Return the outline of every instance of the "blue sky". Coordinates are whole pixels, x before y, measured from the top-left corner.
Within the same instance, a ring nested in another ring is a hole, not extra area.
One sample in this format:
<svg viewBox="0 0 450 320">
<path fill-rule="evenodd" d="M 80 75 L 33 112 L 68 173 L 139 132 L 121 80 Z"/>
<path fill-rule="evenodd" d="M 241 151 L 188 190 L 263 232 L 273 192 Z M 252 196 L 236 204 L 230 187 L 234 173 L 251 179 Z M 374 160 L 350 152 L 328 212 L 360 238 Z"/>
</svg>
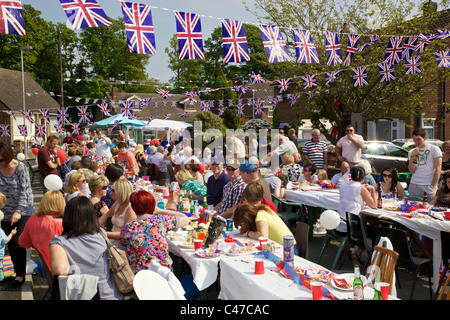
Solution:
<svg viewBox="0 0 450 320">
<path fill-rule="evenodd" d="M 242 21 L 254 24 L 259 24 L 257 18 L 247 11 L 241 0 L 149 0 L 133 1 L 128 1 L 146 4 L 156 7 L 152 9 L 152 14 L 155 30 L 156 46 L 157 54 L 151 57 L 150 61 L 147 67 L 148 77 L 166 81 L 175 75 L 167 66 L 168 62 L 168 58 L 164 51 L 169 44 L 170 37 L 176 32 L 175 19 L 173 10 L 201 14 L 202 32 L 204 40 L 208 38 L 214 28 L 221 25 L 219 18 L 228 18 Z M 59 0 L 22 0 L 22 4 L 30 4 L 36 9 L 42 12 L 42 17 L 48 21 L 59 22 L 66 22 L 67 18 L 64 11 L 61 6 Z M 97 0 L 107 15 L 113 18 L 122 17 L 122 11 L 118 0 Z M 252 3 L 254 0 L 246 0 L 247 3 Z M 170 9 L 164 11 L 162 8 Z"/>
</svg>

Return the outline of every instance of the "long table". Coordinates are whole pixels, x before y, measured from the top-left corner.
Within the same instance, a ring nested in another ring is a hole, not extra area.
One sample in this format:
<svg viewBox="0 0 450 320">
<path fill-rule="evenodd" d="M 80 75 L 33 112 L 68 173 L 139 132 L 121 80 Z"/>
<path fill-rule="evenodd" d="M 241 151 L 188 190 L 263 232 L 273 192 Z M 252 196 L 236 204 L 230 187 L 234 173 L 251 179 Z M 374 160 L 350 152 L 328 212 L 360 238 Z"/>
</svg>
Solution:
<svg viewBox="0 0 450 320">
<path fill-rule="evenodd" d="M 432 255 L 433 267 L 433 287 L 436 291 L 439 279 L 439 270 L 442 259 L 441 248 L 441 242 L 440 231 L 450 231 L 450 221 L 441 221 L 430 217 L 420 218 L 410 218 L 403 216 L 400 211 L 392 211 L 381 209 L 372 209 L 366 206 L 361 212 L 361 214 L 367 215 L 396 222 L 404 226 L 413 231 L 432 239 L 433 243 L 433 251 Z M 334 210 L 338 210 L 339 200 L 339 190 L 323 190 L 313 187 L 306 191 L 300 190 L 286 190 L 286 200 L 310 206 L 324 208 Z"/>
</svg>

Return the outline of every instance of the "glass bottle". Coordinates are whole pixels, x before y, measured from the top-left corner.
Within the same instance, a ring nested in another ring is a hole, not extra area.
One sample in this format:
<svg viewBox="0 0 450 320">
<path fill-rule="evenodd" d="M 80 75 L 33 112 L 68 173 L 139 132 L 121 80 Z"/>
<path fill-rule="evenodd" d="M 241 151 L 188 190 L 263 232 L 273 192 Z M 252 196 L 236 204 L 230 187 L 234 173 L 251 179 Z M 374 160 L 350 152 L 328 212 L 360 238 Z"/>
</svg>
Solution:
<svg viewBox="0 0 450 320">
<path fill-rule="evenodd" d="M 382 201 L 381 188 L 381 184 L 377 184 L 377 191 L 378 195 L 377 204 L 377 208 L 381 209 L 382 207 Z"/>
<path fill-rule="evenodd" d="M 354 270 L 353 292 L 353 299 L 356 300 L 364 300 L 364 289 L 362 281 L 360 275 L 360 270 L 359 265 L 355 265 Z"/>
<path fill-rule="evenodd" d="M 374 283 L 374 291 L 375 289 L 373 300 L 383 300 L 379 287 L 379 282 L 377 278 Z"/>
</svg>

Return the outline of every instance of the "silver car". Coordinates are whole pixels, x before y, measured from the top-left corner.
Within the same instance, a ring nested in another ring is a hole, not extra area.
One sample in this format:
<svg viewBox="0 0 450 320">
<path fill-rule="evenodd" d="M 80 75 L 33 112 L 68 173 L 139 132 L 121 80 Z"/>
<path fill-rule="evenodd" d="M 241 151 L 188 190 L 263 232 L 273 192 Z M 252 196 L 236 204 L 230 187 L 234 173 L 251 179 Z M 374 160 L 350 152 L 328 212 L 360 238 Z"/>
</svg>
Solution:
<svg viewBox="0 0 450 320">
<path fill-rule="evenodd" d="M 398 172 L 409 172 L 407 163 L 408 159 L 408 151 L 405 149 L 394 144 L 390 142 L 382 141 L 364 141 L 365 145 L 361 152 L 362 153 L 361 158 L 369 161 L 372 167 L 373 173 L 380 173 L 385 168 L 389 168 L 393 167 L 397 169 Z"/>
</svg>

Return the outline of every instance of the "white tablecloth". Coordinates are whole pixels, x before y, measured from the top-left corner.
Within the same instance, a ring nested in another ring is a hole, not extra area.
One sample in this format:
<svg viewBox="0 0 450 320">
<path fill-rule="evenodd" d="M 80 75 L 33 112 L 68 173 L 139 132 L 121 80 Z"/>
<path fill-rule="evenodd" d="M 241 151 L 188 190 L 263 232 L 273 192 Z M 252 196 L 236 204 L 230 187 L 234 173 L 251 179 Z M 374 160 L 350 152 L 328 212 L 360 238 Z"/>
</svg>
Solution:
<svg viewBox="0 0 450 320">
<path fill-rule="evenodd" d="M 303 204 L 309 206 L 325 208 L 334 210 L 338 210 L 339 200 L 339 191 L 332 189 L 323 189 L 319 187 L 310 187 L 307 191 L 297 190 L 285 190 L 285 199 L 290 201 Z"/>
</svg>

